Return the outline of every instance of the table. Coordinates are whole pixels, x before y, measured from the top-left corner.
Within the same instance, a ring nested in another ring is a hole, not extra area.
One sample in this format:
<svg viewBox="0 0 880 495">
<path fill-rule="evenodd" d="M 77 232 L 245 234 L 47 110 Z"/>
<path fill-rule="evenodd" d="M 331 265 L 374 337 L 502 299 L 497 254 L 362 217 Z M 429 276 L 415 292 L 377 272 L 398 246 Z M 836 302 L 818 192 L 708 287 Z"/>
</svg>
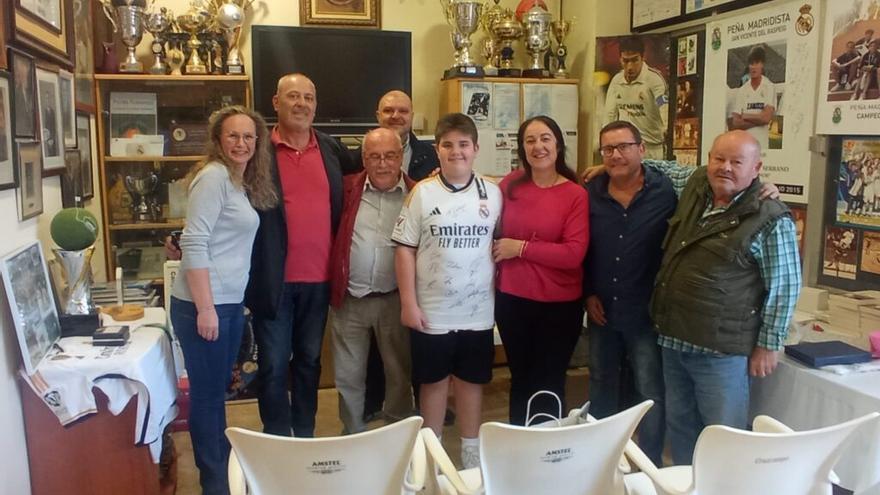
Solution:
<svg viewBox="0 0 880 495">
<path fill-rule="evenodd" d="M 765 414 L 781 421 L 795 430 L 815 429 L 846 421 L 871 412 L 880 411 L 880 372 L 856 373 L 843 376 L 805 366 L 783 355 L 777 368 L 771 376 L 761 379 L 753 379 L 751 390 L 751 415 Z M 880 495 L 880 426 L 873 425 L 857 432 L 835 469 L 843 487 L 852 490 L 858 489 L 857 495 Z"/>
<path fill-rule="evenodd" d="M 159 460 L 163 430 L 176 416 L 176 378 L 170 339 L 164 330 L 149 325 L 165 326 L 165 312 L 163 308 L 145 308 L 144 317 L 138 320 L 120 323 L 130 325 L 131 333 L 129 343 L 119 347 L 93 347 L 90 337 L 67 337 L 59 340 L 59 351 L 47 357 L 32 376 L 22 376 L 34 392 L 55 414 L 63 426 L 97 411 L 92 388 L 97 387 L 109 398 L 108 407 L 112 413 L 119 414 L 132 397 L 137 396 L 137 420 L 133 436 L 134 444 L 149 445 L 155 463 Z M 101 322 L 106 325 L 119 324 L 104 314 Z"/>
</svg>

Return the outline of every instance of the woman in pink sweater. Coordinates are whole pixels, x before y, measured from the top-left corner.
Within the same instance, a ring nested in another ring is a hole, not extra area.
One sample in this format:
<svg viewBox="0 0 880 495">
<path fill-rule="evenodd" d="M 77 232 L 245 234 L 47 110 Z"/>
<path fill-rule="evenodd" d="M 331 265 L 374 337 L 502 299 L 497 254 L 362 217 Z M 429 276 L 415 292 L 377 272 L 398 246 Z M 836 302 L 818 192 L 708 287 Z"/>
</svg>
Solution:
<svg viewBox="0 0 880 495">
<path fill-rule="evenodd" d="M 582 262 L 588 246 L 589 226 L 588 197 L 573 171 L 565 164 L 565 143 L 559 126 L 550 117 L 538 116 L 524 121 L 518 132 L 518 155 L 523 169 L 511 173 L 501 181 L 500 187 L 504 198 L 504 207 L 501 219 L 501 238 L 494 242 L 493 253 L 497 266 L 495 317 L 501 335 L 511 373 L 510 408 L 510 424 L 525 424 L 526 403 L 535 391 L 548 390 L 558 394 L 563 401 L 567 367 L 582 327 Z M 553 399 L 545 395 L 532 401 L 531 415 L 540 412 L 557 415 L 557 406 Z"/>
</svg>

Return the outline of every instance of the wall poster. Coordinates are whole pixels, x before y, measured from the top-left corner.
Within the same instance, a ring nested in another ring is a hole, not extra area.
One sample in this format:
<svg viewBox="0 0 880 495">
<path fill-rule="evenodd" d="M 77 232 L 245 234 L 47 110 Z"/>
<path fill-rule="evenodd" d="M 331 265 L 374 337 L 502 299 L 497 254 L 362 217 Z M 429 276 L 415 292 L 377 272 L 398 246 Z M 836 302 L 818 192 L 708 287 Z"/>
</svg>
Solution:
<svg viewBox="0 0 880 495">
<path fill-rule="evenodd" d="M 808 194 L 810 154 L 809 139 L 813 132 L 813 107 L 803 103 L 813 99 L 816 81 L 814 72 L 817 61 L 819 30 L 815 28 L 815 19 L 820 16 L 819 6 L 792 1 L 707 25 L 704 101 L 724 101 L 725 105 L 706 105 L 703 109 L 703 138 L 701 155 L 706 162 L 714 138 L 726 130 L 745 129 L 757 139 L 762 148 L 763 169 L 761 179 L 776 184 L 782 194 L 782 200 L 797 203 L 806 203 Z"/>
<path fill-rule="evenodd" d="M 825 17 L 821 67 L 816 129 L 817 134 L 876 134 L 880 121 L 880 90 L 878 86 L 877 70 L 880 66 L 880 15 L 876 1 L 867 2 L 862 0 L 837 0 L 828 3 L 828 11 Z"/>
</svg>

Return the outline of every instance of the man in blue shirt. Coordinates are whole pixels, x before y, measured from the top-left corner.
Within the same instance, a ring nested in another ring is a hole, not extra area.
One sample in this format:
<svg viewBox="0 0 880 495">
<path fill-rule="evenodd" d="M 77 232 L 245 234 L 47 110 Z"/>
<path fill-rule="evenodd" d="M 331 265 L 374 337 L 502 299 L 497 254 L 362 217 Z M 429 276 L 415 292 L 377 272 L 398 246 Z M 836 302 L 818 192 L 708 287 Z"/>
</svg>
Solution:
<svg viewBox="0 0 880 495">
<path fill-rule="evenodd" d="M 648 309 L 654 282 L 663 254 L 661 246 L 667 227 L 667 221 L 675 211 L 677 199 L 671 181 L 658 170 L 643 165 L 645 150 L 639 130 L 628 121 L 617 121 L 607 124 L 600 132 L 600 148 L 606 173 L 588 183 L 590 206 L 590 245 L 585 261 L 585 284 L 586 308 L 589 319 L 591 413 L 600 419 L 621 410 L 619 394 L 621 369 L 624 356 L 628 357 L 633 374 L 636 395 L 639 400 L 653 399 L 656 403 L 642 420 L 638 435 L 639 445 L 656 464 L 660 466 L 664 439 L 664 386 L 660 350 Z"/>
</svg>

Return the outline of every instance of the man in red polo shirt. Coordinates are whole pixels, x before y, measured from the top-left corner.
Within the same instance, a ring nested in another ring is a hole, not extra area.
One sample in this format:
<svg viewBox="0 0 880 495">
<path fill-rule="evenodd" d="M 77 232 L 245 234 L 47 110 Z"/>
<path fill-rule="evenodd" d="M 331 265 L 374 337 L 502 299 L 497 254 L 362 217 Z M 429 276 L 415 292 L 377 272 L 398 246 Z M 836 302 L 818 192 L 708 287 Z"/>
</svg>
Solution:
<svg viewBox="0 0 880 495">
<path fill-rule="evenodd" d="M 273 104 L 279 120 L 271 135 L 277 174 L 274 178 L 282 193 L 283 203 L 277 208 L 259 212 L 261 222 L 254 243 L 250 277 L 244 303 L 253 312 L 255 337 L 259 350 L 259 409 L 264 432 L 286 436 L 313 437 L 320 370 L 320 355 L 329 302 L 330 258 L 331 243 L 340 220 L 342 209 L 342 174 L 356 171 L 347 150 L 335 139 L 312 128 L 317 103 L 315 85 L 304 74 L 290 74 L 280 78 Z M 292 391 L 288 398 L 288 370 L 292 371 Z"/>
</svg>

